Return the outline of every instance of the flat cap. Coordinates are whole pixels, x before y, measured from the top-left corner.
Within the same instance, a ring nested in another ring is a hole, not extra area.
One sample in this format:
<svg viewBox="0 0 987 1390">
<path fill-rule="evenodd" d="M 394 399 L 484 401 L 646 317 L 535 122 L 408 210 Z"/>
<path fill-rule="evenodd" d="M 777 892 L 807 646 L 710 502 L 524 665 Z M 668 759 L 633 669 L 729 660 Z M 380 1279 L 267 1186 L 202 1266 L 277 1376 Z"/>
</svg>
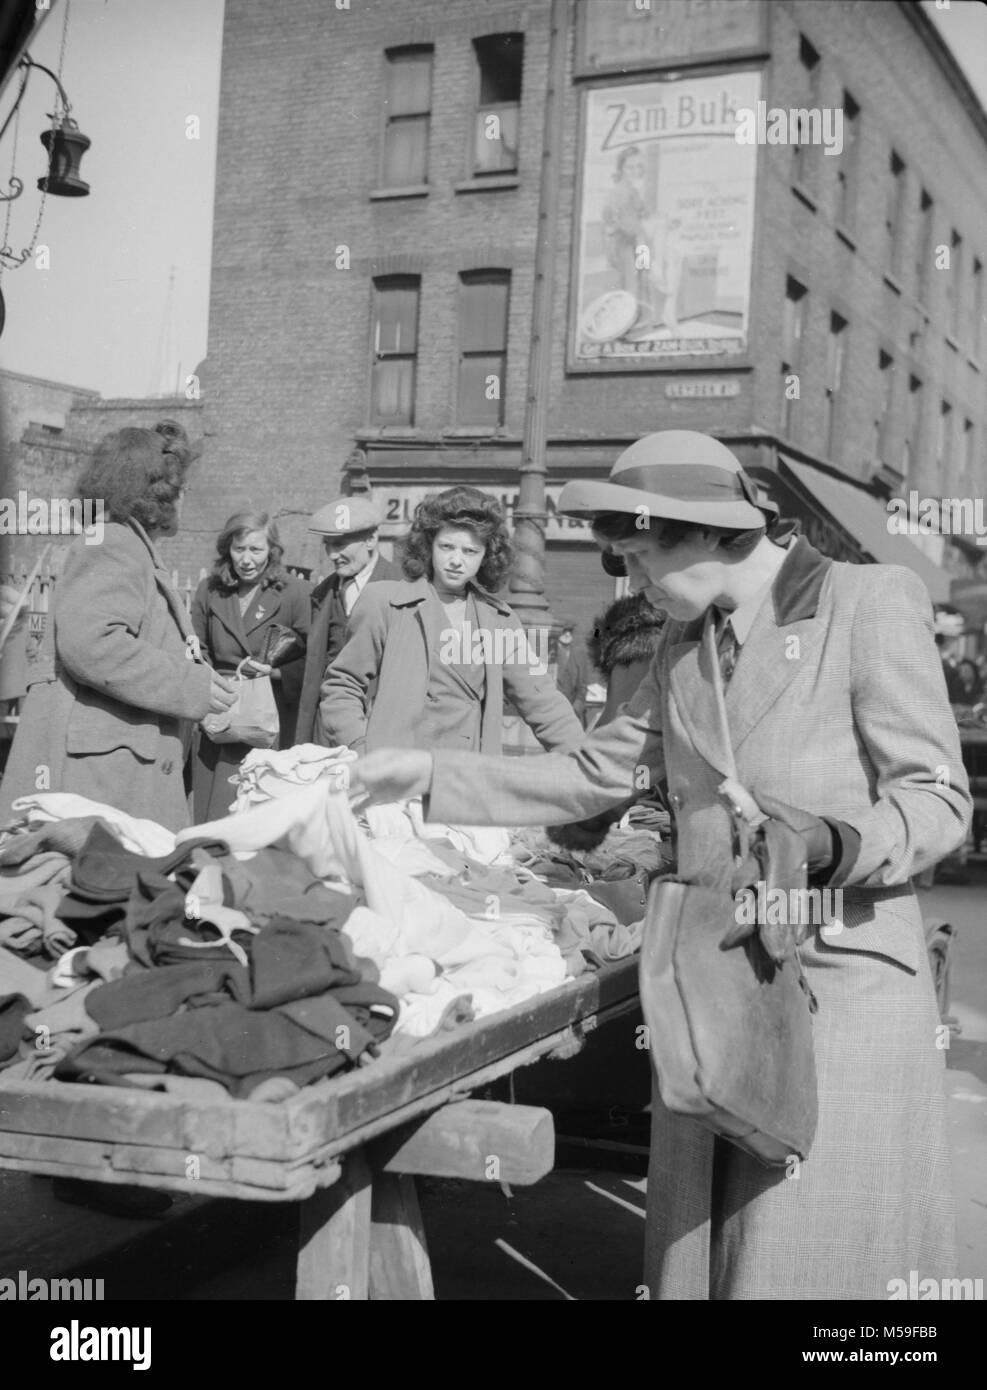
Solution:
<svg viewBox="0 0 987 1390">
<path fill-rule="evenodd" d="M 778 509 L 757 487 L 730 449 L 715 439 L 699 432 L 676 430 L 649 434 L 625 449 L 614 463 L 607 481 L 579 480 L 565 484 L 557 508 L 564 514 L 580 516 L 609 512 L 638 513 L 660 519 L 678 520 L 732 529 L 746 529 L 764 526 L 767 514 L 777 515 Z"/>
<path fill-rule="evenodd" d="M 341 536 L 374 530 L 382 524 L 383 517 L 379 506 L 367 497 L 358 495 L 337 498 L 317 510 L 311 517 L 308 529 L 326 536 Z"/>
</svg>

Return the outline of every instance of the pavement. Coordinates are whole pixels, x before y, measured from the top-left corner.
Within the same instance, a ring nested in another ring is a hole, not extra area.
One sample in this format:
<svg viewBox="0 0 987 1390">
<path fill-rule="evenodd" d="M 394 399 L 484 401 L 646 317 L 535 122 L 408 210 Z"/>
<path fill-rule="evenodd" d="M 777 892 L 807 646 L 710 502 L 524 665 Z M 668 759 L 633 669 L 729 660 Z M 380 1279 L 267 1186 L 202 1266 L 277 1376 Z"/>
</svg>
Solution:
<svg viewBox="0 0 987 1390">
<path fill-rule="evenodd" d="M 638 1296 L 644 1229 L 644 1167 L 633 1145 L 612 1152 L 560 1145 L 560 1167 L 533 1188 L 508 1188 L 432 1179 L 418 1180 L 437 1296 L 441 1300 L 633 1300 Z M 294 1205 L 247 1203 L 181 1196 L 166 1217 L 148 1222 L 110 1217 L 56 1201 L 47 1179 L 0 1170 L 0 1278 L 26 1270 L 29 1277 L 84 1276 L 105 1279 L 105 1298 L 171 1300 L 287 1300 L 292 1298 Z M 952 953 L 950 1010 L 960 1027 L 947 1052 L 948 1111 L 959 1238 L 959 1276 L 987 1279 L 987 857 L 969 859 L 969 884 L 940 884 L 919 894 L 924 915 L 948 920 L 958 932 Z"/>
</svg>

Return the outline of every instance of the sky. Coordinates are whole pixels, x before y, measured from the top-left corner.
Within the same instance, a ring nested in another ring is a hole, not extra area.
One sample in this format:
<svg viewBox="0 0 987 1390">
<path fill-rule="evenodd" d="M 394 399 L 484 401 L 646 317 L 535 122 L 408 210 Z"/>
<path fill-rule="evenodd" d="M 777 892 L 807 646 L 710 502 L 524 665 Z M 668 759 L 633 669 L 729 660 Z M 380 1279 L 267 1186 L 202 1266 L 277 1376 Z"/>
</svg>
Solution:
<svg viewBox="0 0 987 1390">
<path fill-rule="evenodd" d="M 100 391 L 105 396 L 143 396 L 167 393 L 206 356 L 213 193 L 224 0 L 52 0 L 51 15 L 29 48 L 34 59 L 57 71 L 66 1 L 70 10 L 62 80 L 81 130 L 93 141 L 82 162 L 82 176 L 93 188 L 89 198 L 48 198 L 38 244 L 50 247 L 50 269 L 38 269 L 33 261 L 3 273 L 0 284 L 6 303 L 6 324 L 0 344 L 0 365 L 8 369 Z M 17 251 L 29 244 L 40 203 L 35 181 L 44 173 L 46 156 L 38 137 L 47 126 L 54 90 L 49 77 L 34 73 L 21 112 L 16 168 L 26 187 L 19 201 L 0 207 L 0 227 L 9 207 L 10 221 L 4 241 Z M 987 7 L 975 0 L 950 0 L 942 6 L 922 1 L 987 107 Z M 12 168 L 13 126 L 0 145 L 0 187 L 5 187 Z M 16 82 L 0 98 L 0 123 L 12 107 Z M 189 117 L 198 117 L 198 139 L 188 139 Z M 169 280 L 174 269 L 174 291 L 169 309 Z"/>
<path fill-rule="evenodd" d="M 50 270 L 37 269 L 33 261 L 4 272 L 0 285 L 6 304 L 6 324 L 0 344 L 0 365 L 11 370 L 98 390 L 105 396 L 143 396 L 167 392 L 206 355 L 213 198 L 223 10 L 222 0 L 71 0 L 62 80 L 81 130 L 93 143 L 82 159 L 81 176 L 92 188 L 88 198 L 48 197 L 38 243 L 50 246 Z M 45 173 L 46 155 L 38 136 L 48 127 L 55 87 L 46 75 L 33 72 L 21 111 L 17 170 L 26 190 L 11 207 L 7 243 L 18 252 L 30 242 L 41 198 L 35 183 Z M 65 0 L 53 0 L 51 14 L 28 49 L 35 60 L 57 72 Z M 0 144 L 0 186 L 6 186 L 11 168 L 13 126 Z M 17 87 L 11 84 L 0 99 L 0 122 L 11 108 Z M 199 139 L 187 139 L 188 117 L 199 117 Z M 167 311 L 171 267 L 175 268 L 173 313 Z"/>
</svg>

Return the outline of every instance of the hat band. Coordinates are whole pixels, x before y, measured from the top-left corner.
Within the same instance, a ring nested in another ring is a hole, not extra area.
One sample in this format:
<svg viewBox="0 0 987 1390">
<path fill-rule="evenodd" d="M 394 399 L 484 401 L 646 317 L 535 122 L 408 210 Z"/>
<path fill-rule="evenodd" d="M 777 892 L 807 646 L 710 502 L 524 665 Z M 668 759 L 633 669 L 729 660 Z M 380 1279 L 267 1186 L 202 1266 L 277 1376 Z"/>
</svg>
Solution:
<svg viewBox="0 0 987 1390">
<path fill-rule="evenodd" d="M 758 508 L 756 489 L 742 470 L 735 472 L 713 465 L 654 464 L 626 469 L 610 477 L 609 483 L 687 502 L 724 502 L 745 500 Z"/>
</svg>

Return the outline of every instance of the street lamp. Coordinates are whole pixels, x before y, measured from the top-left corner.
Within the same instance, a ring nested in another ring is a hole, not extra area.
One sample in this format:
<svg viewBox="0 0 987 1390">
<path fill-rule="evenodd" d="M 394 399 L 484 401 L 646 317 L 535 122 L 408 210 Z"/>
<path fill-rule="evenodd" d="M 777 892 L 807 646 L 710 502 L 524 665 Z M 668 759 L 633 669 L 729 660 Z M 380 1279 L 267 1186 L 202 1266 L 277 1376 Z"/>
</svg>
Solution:
<svg viewBox="0 0 987 1390">
<path fill-rule="evenodd" d="M 91 144 L 71 115 L 71 105 L 61 81 L 55 73 L 25 54 L 18 65 L 24 72 L 17 98 L 0 132 L 0 141 L 19 110 L 32 69 L 37 69 L 49 76 L 57 88 L 60 104 L 50 116 L 52 126 L 39 137 L 48 152 L 48 173 L 38 180 L 38 187 L 43 193 L 69 197 L 87 196 L 90 191 L 89 185 L 79 177 L 81 157 Z M 8 185 L 10 191 L 5 195 L 0 195 L 0 202 L 11 202 L 23 193 L 23 181 L 13 174 Z"/>
</svg>

